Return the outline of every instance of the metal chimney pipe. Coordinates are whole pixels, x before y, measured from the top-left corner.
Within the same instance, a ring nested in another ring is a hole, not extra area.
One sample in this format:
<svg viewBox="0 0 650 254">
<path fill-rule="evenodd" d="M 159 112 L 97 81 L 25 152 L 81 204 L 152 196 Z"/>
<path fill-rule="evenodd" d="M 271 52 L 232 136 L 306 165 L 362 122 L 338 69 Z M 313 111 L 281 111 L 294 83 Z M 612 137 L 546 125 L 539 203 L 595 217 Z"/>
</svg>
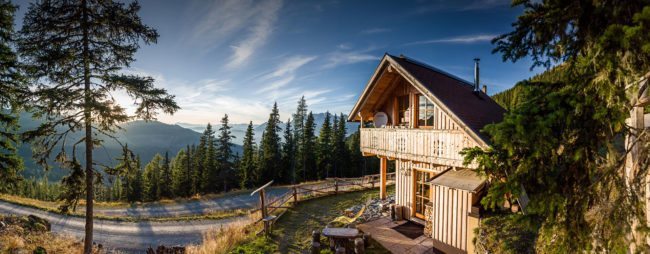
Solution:
<svg viewBox="0 0 650 254">
<path fill-rule="evenodd" d="M 480 75 L 479 64 L 480 58 L 475 58 L 474 61 L 475 61 L 474 72 L 474 91 L 477 92 L 479 91 Z"/>
</svg>

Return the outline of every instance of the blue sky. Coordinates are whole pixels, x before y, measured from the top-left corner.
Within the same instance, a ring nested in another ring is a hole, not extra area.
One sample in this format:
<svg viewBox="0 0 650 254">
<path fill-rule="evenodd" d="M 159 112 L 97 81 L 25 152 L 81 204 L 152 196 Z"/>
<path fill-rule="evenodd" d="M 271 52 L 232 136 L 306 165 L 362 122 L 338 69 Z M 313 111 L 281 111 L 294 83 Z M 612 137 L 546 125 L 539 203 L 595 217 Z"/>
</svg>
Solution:
<svg viewBox="0 0 650 254">
<path fill-rule="evenodd" d="M 432 65 L 471 81 L 473 73 L 473 58 L 481 57 L 481 81 L 487 85 L 490 94 L 509 88 L 518 81 L 529 77 L 542 70 L 529 71 L 530 61 L 502 62 L 500 55 L 491 53 L 493 46 L 489 41 L 492 37 L 509 31 L 521 9 L 511 8 L 508 1 L 486 0 L 464 1 L 350 1 L 248 0 L 214 1 L 195 0 L 181 1 L 142 0 L 142 21 L 158 30 L 160 37 L 157 44 L 142 46 L 128 72 L 153 76 L 159 86 L 176 95 L 177 101 L 182 109 L 173 116 L 161 115 L 158 120 L 168 123 L 188 123 L 195 124 L 216 123 L 227 112 L 233 123 L 241 123 L 253 120 L 256 124 L 265 121 L 274 101 L 278 102 L 282 119 L 287 119 L 294 110 L 298 99 L 304 95 L 311 110 L 348 113 L 385 52 L 396 55 L 403 54 Z M 17 1 L 21 8 L 16 18 L 21 19 L 27 6 L 26 2 Z"/>
</svg>

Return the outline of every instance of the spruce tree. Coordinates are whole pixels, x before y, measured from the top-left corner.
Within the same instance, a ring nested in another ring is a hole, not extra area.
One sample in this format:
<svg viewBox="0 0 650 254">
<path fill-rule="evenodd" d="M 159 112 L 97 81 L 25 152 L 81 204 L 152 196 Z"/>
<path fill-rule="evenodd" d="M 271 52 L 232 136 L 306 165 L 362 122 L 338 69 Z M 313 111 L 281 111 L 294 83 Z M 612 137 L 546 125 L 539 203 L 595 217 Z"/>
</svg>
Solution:
<svg viewBox="0 0 650 254">
<path fill-rule="evenodd" d="M 318 141 L 317 154 L 317 179 L 322 179 L 330 176 L 330 172 L 332 169 L 332 156 L 333 152 L 332 148 L 332 127 L 330 121 L 330 113 L 326 111 L 324 121 L 321 127 Z"/>
<path fill-rule="evenodd" d="M 217 146 L 214 135 L 215 133 L 210 123 L 209 122 L 203 134 L 205 138 L 206 145 L 204 157 L 202 158 L 204 167 L 203 170 L 203 174 L 201 178 L 201 192 L 205 193 L 212 192 L 216 192 L 216 184 L 218 176 L 218 166 L 216 161 L 217 153 Z"/>
<path fill-rule="evenodd" d="M 127 193 L 127 200 L 130 202 L 143 201 L 143 171 L 141 163 L 140 157 L 141 156 L 137 155 L 135 161 L 135 166 L 133 172 L 132 179 L 132 183 Z"/>
<path fill-rule="evenodd" d="M 262 156 L 259 161 L 259 166 L 258 171 L 263 183 L 276 179 L 280 170 L 278 163 L 281 159 L 281 153 L 279 132 L 281 131 L 279 116 L 279 111 L 276 103 L 275 102 L 270 115 L 262 139 L 260 147 Z"/>
<path fill-rule="evenodd" d="M 351 177 L 362 176 L 366 174 L 363 170 L 364 158 L 362 155 L 360 148 L 360 125 L 358 130 L 350 135 L 350 136 L 346 141 L 346 147 L 349 155 L 350 161 L 350 170 L 349 172 Z"/>
<path fill-rule="evenodd" d="M 136 101 L 135 117 L 147 120 L 155 119 L 157 109 L 173 114 L 178 108 L 174 100 L 165 90 L 153 87 L 153 78 L 122 74 L 118 71 L 132 63 L 140 42 L 147 44 L 156 42 L 158 34 L 155 30 L 143 24 L 138 15 L 141 6 L 136 2 L 126 4 L 121 2 L 89 0 L 73 1 L 36 1 L 30 5 L 25 15 L 18 45 L 19 51 L 27 66 L 29 76 L 39 81 L 33 82 L 33 105 L 36 117 L 44 117 L 46 121 L 36 130 L 25 135 L 29 139 L 36 138 L 35 142 L 38 152 L 34 154 L 38 162 L 45 166 L 51 150 L 62 143 L 85 144 L 84 159 L 79 161 L 75 153 L 59 152 L 56 158 L 64 167 L 72 170 L 71 176 L 85 178 L 86 210 L 86 222 L 84 242 L 84 254 L 92 251 L 93 211 L 93 184 L 95 175 L 99 175 L 94 167 L 93 150 L 96 146 L 101 146 L 102 141 L 96 138 L 98 134 L 111 134 L 122 123 L 133 118 L 109 94 L 120 89 Z M 84 135 L 81 139 L 69 141 L 67 133 L 83 131 Z M 68 204 L 74 203 L 82 192 L 76 192 L 66 196 Z M 81 189 L 83 185 L 72 185 L 69 189 Z M 76 179 L 65 184 L 79 184 Z M 79 166 L 83 161 L 85 168 Z"/>
<path fill-rule="evenodd" d="M 217 157 L 216 162 L 218 166 L 219 178 L 222 188 L 217 189 L 224 189 L 224 192 L 227 188 L 228 182 L 234 180 L 233 160 L 234 156 L 232 150 L 232 139 L 236 137 L 232 135 L 231 128 L 229 125 L 228 115 L 226 113 L 221 120 L 221 125 L 219 129 L 219 134 L 217 138 Z"/>
<path fill-rule="evenodd" d="M 121 182 L 122 184 L 120 188 L 123 190 L 124 195 L 128 197 L 129 190 L 133 180 L 131 177 L 134 171 L 135 157 L 128 147 L 128 144 L 125 144 L 122 148 L 122 152 L 118 158 L 116 158 L 118 164 L 113 168 L 107 168 L 106 171 L 109 175 L 112 175 L 116 177 L 116 179 L 123 179 Z"/>
<path fill-rule="evenodd" d="M 186 170 L 187 156 L 185 149 L 181 149 L 173 159 L 172 162 L 172 183 L 170 187 L 172 188 L 175 195 L 181 197 L 185 197 L 196 193 L 191 193 L 191 189 L 187 188 L 188 184 L 192 180 L 187 178 Z"/>
<path fill-rule="evenodd" d="M 304 130 L 305 122 L 307 115 L 307 105 L 304 96 L 302 96 L 298 103 L 296 111 L 293 115 L 293 126 L 294 130 L 293 141 L 295 145 L 294 149 L 295 153 L 292 163 L 291 168 L 293 180 L 295 182 L 298 176 L 304 175 L 296 171 L 300 171 L 304 173 L 303 168 L 304 170 L 303 164 L 304 160 L 303 145 Z"/>
<path fill-rule="evenodd" d="M 335 157 L 334 166 L 336 170 L 336 176 L 341 177 L 350 177 L 349 158 L 349 154 L 345 144 L 346 137 L 347 133 L 346 124 L 346 115 L 341 114 L 338 120 L 337 126 L 333 132 L 333 143 L 332 141 L 333 150 L 335 151 L 334 156 Z"/>
<path fill-rule="evenodd" d="M 544 79 L 524 81 L 520 104 L 506 114 L 502 122 L 486 126 L 482 131 L 491 138 L 490 148 L 465 150 L 466 162 L 476 161 L 480 173 L 491 179 L 482 205 L 493 208 L 510 198 L 521 198 L 524 189 L 530 201 L 526 209 L 527 217 L 537 217 L 541 227 L 537 232 L 535 251 L 542 253 L 569 253 L 586 252 L 645 253 L 649 251 L 646 209 L 647 175 L 650 168 L 649 139 L 640 136 L 639 170 L 628 171 L 625 166 L 627 153 L 620 145 L 622 135 L 637 132 L 625 123 L 638 92 L 638 80 L 650 70 L 650 7 L 647 1 L 516 1 L 514 6 L 523 7 L 523 12 L 513 24 L 513 31 L 493 39 L 494 51 L 502 54 L 504 60 L 514 61 L 532 59 L 532 66 L 550 67 L 561 61 L 559 74 Z"/>
<path fill-rule="evenodd" d="M 19 172 L 23 169 L 22 157 L 18 156 L 16 147 L 18 140 L 16 133 L 18 129 L 18 119 L 16 115 L 19 105 L 21 104 L 19 100 L 24 97 L 25 89 L 21 76 L 18 71 L 20 67 L 17 57 L 12 48 L 14 47 L 14 13 L 17 7 L 6 0 L 0 0 L 0 92 L 0 124 L 0 192 L 6 192 L 16 187 L 17 182 L 21 179 Z"/>
<path fill-rule="evenodd" d="M 287 119 L 286 126 L 284 132 L 284 142 L 282 146 L 281 174 L 281 178 L 283 183 L 288 183 L 295 184 L 296 177 L 292 169 L 294 165 L 295 161 L 295 144 L 293 136 L 293 132 L 291 123 L 291 119 Z"/>
<path fill-rule="evenodd" d="M 196 150 L 193 155 L 192 162 L 193 160 L 194 167 L 192 171 L 192 176 L 190 184 L 191 186 L 190 191 L 192 195 L 202 192 L 202 180 L 201 180 L 204 175 L 205 171 L 205 162 L 204 158 L 207 151 L 207 140 L 208 138 L 205 134 L 200 137 L 199 143 Z"/>
<path fill-rule="evenodd" d="M 254 138 L 253 125 L 252 120 L 247 127 L 243 142 L 243 151 L 241 160 L 239 166 L 240 184 L 240 188 L 244 189 L 252 187 L 254 182 L 254 173 L 256 165 L 255 159 L 256 155 L 255 156 L 256 151 Z"/>
<path fill-rule="evenodd" d="M 163 198 L 169 198 L 173 197 L 172 189 L 171 187 L 172 177 L 170 163 L 169 155 L 167 151 L 166 150 L 163 162 L 161 167 L 160 180 L 159 189 L 160 197 Z"/>
<path fill-rule="evenodd" d="M 316 179 L 316 152 L 315 154 L 316 144 L 315 129 L 316 127 L 314 118 L 312 112 L 309 112 L 305 122 L 301 148 L 303 152 L 302 159 L 302 165 L 303 181 Z"/>
<path fill-rule="evenodd" d="M 159 200 L 160 196 L 159 190 L 160 180 L 160 176 L 162 165 L 164 159 L 160 154 L 156 154 L 149 163 L 145 166 L 143 179 L 144 183 L 143 189 L 145 201 L 154 201 Z"/>
</svg>

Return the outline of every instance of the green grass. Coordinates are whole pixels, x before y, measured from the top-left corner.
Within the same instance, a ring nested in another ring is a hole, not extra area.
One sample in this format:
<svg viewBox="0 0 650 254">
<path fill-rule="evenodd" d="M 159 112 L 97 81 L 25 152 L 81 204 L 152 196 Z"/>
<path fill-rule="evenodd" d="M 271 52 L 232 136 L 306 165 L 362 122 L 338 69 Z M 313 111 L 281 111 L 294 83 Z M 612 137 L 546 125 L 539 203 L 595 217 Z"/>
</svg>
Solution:
<svg viewBox="0 0 650 254">
<path fill-rule="evenodd" d="M 376 198 L 380 195 L 378 189 L 362 191 L 352 192 L 343 194 L 314 198 L 303 202 L 299 202 L 294 208 L 288 209 L 284 215 L 276 222 L 273 229 L 271 238 L 267 240 L 262 237 L 258 237 L 247 243 L 238 247 L 233 253 L 261 253 L 256 251 L 261 243 L 274 249 L 270 252 L 291 253 L 300 253 L 308 249 L 311 244 L 311 234 L 313 230 L 321 231 L 326 224 L 342 214 L 344 210 L 358 204 L 364 203 L 371 198 Z M 367 249 L 367 253 L 391 253 L 382 247 L 376 242 L 372 241 L 371 246 Z M 327 243 L 326 238 L 322 237 L 321 242 L 324 246 Z M 394 187 L 388 187 L 389 194 L 394 192 Z M 324 251 L 324 253 L 328 253 L 327 247 Z"/>
</svg>

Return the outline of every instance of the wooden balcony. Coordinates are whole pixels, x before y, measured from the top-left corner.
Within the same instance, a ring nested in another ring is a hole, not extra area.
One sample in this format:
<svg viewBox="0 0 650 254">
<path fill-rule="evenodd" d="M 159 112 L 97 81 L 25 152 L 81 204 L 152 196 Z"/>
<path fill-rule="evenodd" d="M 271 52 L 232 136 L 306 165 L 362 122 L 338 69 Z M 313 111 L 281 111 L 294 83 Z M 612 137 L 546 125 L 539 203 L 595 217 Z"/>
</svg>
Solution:
<svg viewBox="0 0 650 254">
<path fill-rule="evenodd" d="M 462 167 L 463 158 L 459 153 L 463 148 L 478 146 L 475 142 L 465 135 L 462 131 L 454 130 L 437 130 L 397 128 L 361 128 L 361 151 L 366 155 L 372 155 L 383 156 L 392 159 L 397 159 L 443 165 Z"/>
</svg>

